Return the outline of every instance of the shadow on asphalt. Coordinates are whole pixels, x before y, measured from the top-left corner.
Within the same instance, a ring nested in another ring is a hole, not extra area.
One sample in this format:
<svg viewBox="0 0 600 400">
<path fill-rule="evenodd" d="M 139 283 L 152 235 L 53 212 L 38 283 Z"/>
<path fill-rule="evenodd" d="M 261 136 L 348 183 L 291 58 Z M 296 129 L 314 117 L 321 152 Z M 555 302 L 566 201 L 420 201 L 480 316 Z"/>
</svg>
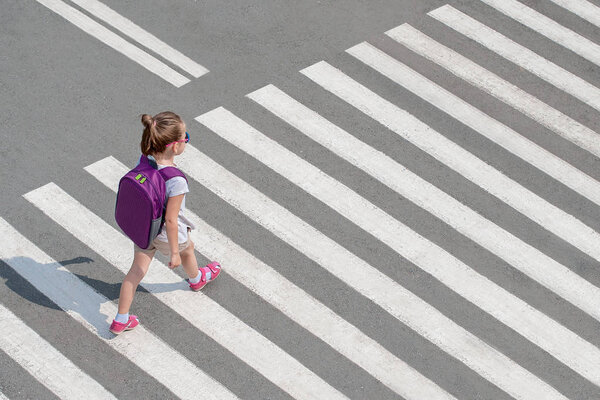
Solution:
<svg viewBox="0 0 600 400">
<path fill-rule="evenodd" d="M 85 257 L 79 257 L 54 263 L 42 264 L 28 257 L 15 257 L 5 260 L 0 260 L 0 277 L 6 286 L 25 300 L 51 309 L 68 311 L 72 311 L 80 315 L 90 324 L 95 327 L 99 336 L 110 339 L 115 336 L 108 331 L 108 324 L 114 315 L 104 315 L 102 302 L 97 302 L 98 296 L 86 299 L 77 298 L 77 292 L 71 294 L 67 291 L 57 290 L 57 296 L 63 299 L 60 307 L 16 271 L 25 268 L 35 271 L 44 271 L 58 281 L 64 281 L 68 283 L 73 276 L 85 283 L 90 289 L 113 302 L 118 299 L 121 283 L 109 283 L 80 274 L 65 271 L 59 268 L 74 264 L 93 263 L 93 259 Z M 179 283 L 169 283 L 159 284 L 144 284 L 150 287 L 153 292 L 169 292 L 179 290 L 183 286 Z M 148 292 L 144 288 L 138 286 L 137 291 Z M 14 268 L 10 265 L 20 266 Z"/>
</svg>

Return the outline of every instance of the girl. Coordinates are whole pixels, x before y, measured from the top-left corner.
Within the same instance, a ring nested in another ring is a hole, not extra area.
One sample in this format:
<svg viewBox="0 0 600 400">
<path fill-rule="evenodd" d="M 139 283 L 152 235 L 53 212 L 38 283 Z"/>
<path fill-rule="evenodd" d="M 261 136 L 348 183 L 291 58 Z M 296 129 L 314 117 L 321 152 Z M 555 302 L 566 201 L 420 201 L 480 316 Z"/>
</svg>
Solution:
<svg viewBox="0 0 600 400">
<path fill-rule="evenodd" d="M 109 329 L 113 334 L 119 334 L 126 330 L 131 330 L 139 324 L 139 319 L 134 315 L 129 315 L 129 310 L 138 285 L 147 271 L 157 249 L 170 259 L 169 268 L 173 269 L 182 264 L 185 271 L 189 278 L 189 285 L 192 290 L 198 291 L 209 282 L 217 278 L 220 272 L 220 265 L 215 262 L 209 264 L 205 267 L 199 268 L 194 253 L 194 245 L 188 236 L 194 225 L 184 216 L 183 211 L 185 207 L 185 195 L 189 190 L 187 182 L 183 177 L 177 176 L 166 181 L 167 205 L 165 215 L 165 223 L 162 230 L 147 249 L 142 249 L 134 244 L 134 261 L 121 286 L 118 308 L 118 312 Z M 155 161 L 159 169 L 169 166 L 175 166 L 174 157 L 183 153 L 189 138 L 185 124 L 178 115 L 172 112 L 162 112 L 153 117 L 147 114 L 142 115 L 141 119 L 144 129 L 141 144 L 142 153 Z"/>
</svg>

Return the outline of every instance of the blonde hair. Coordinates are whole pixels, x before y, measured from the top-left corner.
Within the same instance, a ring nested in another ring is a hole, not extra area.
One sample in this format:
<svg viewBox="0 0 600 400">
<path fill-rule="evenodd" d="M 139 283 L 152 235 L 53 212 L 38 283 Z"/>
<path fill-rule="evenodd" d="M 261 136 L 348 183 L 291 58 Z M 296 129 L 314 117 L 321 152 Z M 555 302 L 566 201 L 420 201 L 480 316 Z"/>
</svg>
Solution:
<svg viewBox="0 0 600 400">
<path fill-rule="evenodd" d="M 144 127 L 142 138 L 140 145 L 142 154 L 147 156 L 152 154 L 164 152 L 167 144 L 180 140 L 184 132 L 183 123 L 182 119 L 176 114 L 170 111 L 167 111 L 157 114 L 153 117 L 148 114 L 141 115 L 141 122 Z"/>
</svg>

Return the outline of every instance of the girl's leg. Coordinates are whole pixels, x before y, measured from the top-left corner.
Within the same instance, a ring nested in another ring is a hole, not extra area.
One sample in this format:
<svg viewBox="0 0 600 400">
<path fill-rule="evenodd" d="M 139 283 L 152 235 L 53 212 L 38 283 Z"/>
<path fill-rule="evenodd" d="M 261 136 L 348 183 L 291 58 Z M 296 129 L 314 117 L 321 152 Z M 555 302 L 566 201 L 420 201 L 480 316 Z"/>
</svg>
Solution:
<svg viewBox="0 0 600 400">
<path fill-rule="evenodd" d="M 134 295 L 138 285 L 147 272 L 151 261 L 155 253 L 149 254 L 138 251 L 134 252 L 134 259 L 132 265 L 121 286 L 118 308 L 118 314 L 127 314 L 132 303 Z"/>
<path fill-rule="evenodd" d="M 180 254 L 183 268 L 189 278 L 193 279 L 197 277 L 199 273 L 198 266 L 194 251 L 194 244 L 190 239 L 190 245 L 184 250 Z"/>
</svg>

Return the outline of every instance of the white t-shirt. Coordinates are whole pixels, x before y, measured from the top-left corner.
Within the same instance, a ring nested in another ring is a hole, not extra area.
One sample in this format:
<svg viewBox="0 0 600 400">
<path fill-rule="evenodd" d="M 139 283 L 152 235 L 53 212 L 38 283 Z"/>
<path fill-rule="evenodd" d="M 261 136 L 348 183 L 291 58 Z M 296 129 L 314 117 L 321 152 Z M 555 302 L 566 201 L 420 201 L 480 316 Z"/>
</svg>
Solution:
<svg viewBox="0 0 600 400">
<path fill-rule="evenodd" d="M 185 193 L 189 193 L 189 188 L 187 182 L 184 177 L 177 176 L 166 181 L 166 189 L 167 201 L 168 203 L 168 198 L 184 194 L 184 196 L 178 216 L 178 243 L 185 243 L 188 239 L 188 228 L 195 229 L 194 224 L 184 216 L 185 202 Z M 166 228 L 166 224 L 165 224 L 156 239 L 163 242 L 168 242 Z M 168 166 L 158 164 L 158 168 L 159 170 Z"/>
</svg>

